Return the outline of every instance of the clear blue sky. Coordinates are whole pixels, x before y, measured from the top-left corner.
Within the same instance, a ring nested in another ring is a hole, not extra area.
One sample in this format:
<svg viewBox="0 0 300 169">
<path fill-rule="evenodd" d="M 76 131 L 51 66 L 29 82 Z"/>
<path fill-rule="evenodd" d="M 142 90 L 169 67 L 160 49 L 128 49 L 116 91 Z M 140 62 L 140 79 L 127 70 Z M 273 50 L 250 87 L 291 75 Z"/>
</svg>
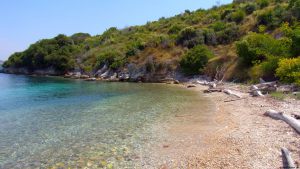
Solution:
<svg viewBox="0 0 300 169">
<path fill-rule="evenodd" d="M 6 60 L 11 53 L 24 50 L 31 44 L 41 39 L 53 37 L 60 33 L 68 35 L 79 32 L 85 32 L 93 35 L 100 34 L 108 28 L 113 27 L 123 28 L 127 26 L 144 24 L 148 21 L 156 20 L 161 17 L 169 17 L 183 12 L 185 9 L 194 10 L 201 8 L 209 8 L 216 4 L 217 0 L 132 0 L 0 0 L 0 60 Z M 233 0 L 221 0 L 222 4 L 231 2 Z"/>
</svg>

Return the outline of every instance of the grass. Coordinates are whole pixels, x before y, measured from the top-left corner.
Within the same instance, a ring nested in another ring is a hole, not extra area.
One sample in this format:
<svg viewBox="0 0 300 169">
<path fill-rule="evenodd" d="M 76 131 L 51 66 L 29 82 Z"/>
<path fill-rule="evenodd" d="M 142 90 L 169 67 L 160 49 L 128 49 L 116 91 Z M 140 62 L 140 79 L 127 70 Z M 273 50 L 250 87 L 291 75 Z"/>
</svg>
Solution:
<svg viewBox="0 0 300 169">
<path fill-rule="evenodd" d="M 275 99 L 280 100 L 284 100 L 288 95 L 281 92 L 273 92 L 269 94 L 271 95 L 270 96 Z"/>
<path fill-rule="evenodd" d="M 282 100 L 280 101 L 287 99 L 285 98 L 290 98 L 298 100 L 300 100 L 300 93 L 294 94 L 290 94 L 292 93 L 287 94 L 280 92 L 274 92 L 270 93 L 270 96 L 275 99 L 280 100 Z"/>
</svg>

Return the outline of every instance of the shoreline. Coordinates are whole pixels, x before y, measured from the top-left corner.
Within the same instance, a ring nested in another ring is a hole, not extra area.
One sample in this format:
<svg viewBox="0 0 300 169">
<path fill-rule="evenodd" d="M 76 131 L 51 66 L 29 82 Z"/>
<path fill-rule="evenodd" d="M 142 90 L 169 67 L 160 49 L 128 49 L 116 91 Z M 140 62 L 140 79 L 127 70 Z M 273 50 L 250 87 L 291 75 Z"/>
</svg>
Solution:
<svg viewBox="0 0 300 169">
<path fill-rule="evenodd" d="M 297 132 L 284 122 L 272 119 L 263 115 L 267 110 L 272 109 L 283 111 L 288 114 L 294 113 L 300 110 L 300 100 L 279 101 L 268 96 L 264 97 L 251 97 L 244 88 L 246 87 L 236 84 L 224 84 L 232 90 L 239 90 L 245 99 L 238 100 L 230 102 L 224 102 L 231 97 L 223 93 L 214 93 L 204 94 L 202 95 L 213 101 L 216 106 L 216 110 L 214 113 L 214 127 L 204 130 L 199 130 L 199 126 L 192 124 L 184 127 L 180 132 L 186 132 L 189 142 L 181 143 L 182 145 L 178 147 L 171 145 L 173 144 L 178 146 L 178 142 L 175 141 L 170 143 L 166 146 L 162 145 L 161 159 L 157 167 L 162 169 L 175 168 L 203 168 L 207 169 L 230 168 L 255 168 L 259 169 L 282 168 L 281 148 L 285 147 L 289 149 L 297 167 L 300 163 L 299 155 L 300 153 L 299 141 L 300 143 L 300 136 Z M 196 87 L 187 89 L 202 93 L 208 86 L 196 85 Z M 170 126 L 168 130 L 173 137 L 182 137 L 179 132 L 172 133 L 178 126 Z M 186 152 L 182 153 L 179 149 L 186 146 Z M 195 148 L 194 144 L 200 142 L 198 146 L 204 146 Z M 198 130 L 195 132 L 191 132 L 191 129 Z M 186 88 L 187 84 L 180 85 Z"/>
<path fill-rule="evenodd" d="M 289 149 L 294 160 L 299 167 L 300 161 L 299 155 L 300 153 L 299 141 L 300 143 L 300 135 L 286 123 L 272 119 L 263 115 L 267 110 L 272 109 L 290 114 L 295 113 L 300 110 L 300 100 L 291 100 L 282 101 L 276 100 L 268 96 L 262 97 L 251 97 L 247 92 L 249 86 L 236 84 L 224 83 L 225 87 L 233 90 L 237 90 L 242 94 L 245 99 L 236 100 L 231 102 L 226 102 L 230 97 L 222 92 L 218 92 L 205 94 L 203 93 L 208 87 L 198 84 L 191 88 L 187 88 L 188 83 L 180 84 L 165 84 L 173 87 L 181 87 L 199 94 L 211 101 L 216 106 L 213 111 L 211 125 L 205 126 L 193 123 L 178 124 L 176 120 L 172 125 L 164 124 L 166 128 L 162 129 L 158 127 L 158 131 L 166 130 L 169 138 L 157 143 L 154 147 L 150 147 L 152 152 L 155 153 L 154 159 L 146 160 L 140 163 L 142 167 L 166 169 L 171 168 L 203 168 L 207 169 L 230 168 L 256 168 L 261 169 L 278 168 L 282 167 L 281 147 L 285 147 Z M 184 114 L 177 115 L 175 113 L 173 119 L 188 121 L 194 120 L 194 116 Z M 195 104 L 195 108 L 202 108 Z"/>
</svg>

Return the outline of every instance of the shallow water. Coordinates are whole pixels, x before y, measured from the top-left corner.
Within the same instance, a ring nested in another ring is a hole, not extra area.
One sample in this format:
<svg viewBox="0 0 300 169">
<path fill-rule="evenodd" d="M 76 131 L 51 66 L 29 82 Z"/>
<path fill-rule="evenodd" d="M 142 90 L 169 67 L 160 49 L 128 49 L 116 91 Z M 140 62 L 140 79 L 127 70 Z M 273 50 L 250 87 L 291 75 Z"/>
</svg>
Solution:
<svg viewBox="0 0 300 169">
<path fill-rule="evenodd" d="M 200 116 L 206 116 L 209 109 L 208 102 L 201 94 L 178 87 L 171 87 L 168 85 L 158 84 L 117 83 L 89 82 L 49 77 L 31 77 L 12 75 L 0 74 L 0 168 L 72 168 L 131 168 L 138 166 L 137 161 L 143 156 L 147 156 L 147 152 L 143 152 L 143 145 L 154 141 L 165 131 L 154 132 L 153 125 L 170 120 L 175 114 L 186 113 L 189 107 L 196 104 L 202 108 L 196 112 Z M 207 119 L 202 117 L 199 123 L 204 123 Z"/>
</svg>

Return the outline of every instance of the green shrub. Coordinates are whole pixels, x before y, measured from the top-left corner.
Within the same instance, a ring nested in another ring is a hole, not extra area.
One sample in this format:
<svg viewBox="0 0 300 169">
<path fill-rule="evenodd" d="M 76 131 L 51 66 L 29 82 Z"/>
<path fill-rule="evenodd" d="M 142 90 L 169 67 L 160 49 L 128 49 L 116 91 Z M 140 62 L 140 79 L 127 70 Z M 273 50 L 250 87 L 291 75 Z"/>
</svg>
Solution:
<svg viewBox="0 0 300 169">
<path fill-rule="evenodd" d="M 300 0 L 290 0 L 289 3 L 289 8 L 290 8 L 293 15 L 295 17 L 299 20 L 300 20 Z"/>
<path fill-rule="evenodd" d="M 279 65 L 276 71 L 276 76 L 282 81 L 288 83 L 295 83 L 299 85 L 300 85 L 300 57 L 296 57 L 298 58 L 286 59 L 284 59 L 280 60 Z"/>
<path fill-rule="evenodd" d="M 226 27 L 226 23 L 219 21 L 217 22 L 216 22 L 210 26 L 215 32 L 221 31 L 225 29 Z"/>
<path fill-rule="evenodd" d="M 236 43 L 237 53 L 240 58 L 242 58 L 244 64 L 250 66 L 254 65 L 254 63 L 261 62 L 267 59 L 268 56 L 271 56 L 286 57 L 290 55 L 290 48 L 291 44 L 288 40 L 284 39 L 278 40 L 275 39 L 269 35 L 263 34 L 251 33 L 242 40 Z"/>
<path fill-rule="evenodd" d="M 174 25 L 173 25 L 169 28 L 168 33 L 169 34 L 176 34 L 180 32 L 183 28 L 183 26 L 181 25 L 176 24 Z"/>
<path fill-rule="evenodd" d="M 256 4 L 254 3 L 248 3 L 244 8 L 245 11 L 247 15 L 252 14 L 256 9 Z"/>
<path fill-rule="evenodd" d="M 97 57 L 97 61 L 96 65 L 98 68 L 103 66 L 105 64 L 109 66 L 111 68 L 115 69 L 121 67 L 125 63 L 125 59 L 121 53 L 121 52 L 114 50 L 107 50 L 102 53 Z"/>
<path fill-rule="evenodd" d="M 273 25 L 273 23 L 274 19 L 273 14 L 271 10 L 267 10 L 269 11 L 265 11 L 261 13 L 257 16 L 257 25 L 264 25 L 268 26 Z"/>
<path fill-rule="evenodd" d="M 216 45 L 217 43 L 217 39 L 215 31 L 211 29 L 204 29 L 205 44 L 208 45 Z"/>
<path fill-rule="evenodd" d="M 203 69 L 206 65 L 207 64 L 209 59 L 213 57 L 213 55 L 212 53 L 206 46 L 202 45 L 198 45 L 193 48 L 184 55 L 180 62 L 180 65 L 183 70 L 184 73 L 188 75 L 192 75 L 200 73 L 202 73 Z"/>
<path fill-rule="evenodd" d="M 194 28 L 190 27 L 189 27 L 182 30 L 177 38 L 177 44 L 180 44 L 184 46 L 189 48 L 193 48 L 195 46 L 200 44 L 204 44 L 204 38 L 202 30 L 198 30 Z"/>
<path fill-rule="evenodd" d="M 226 24 L 226 28 L 224 30 L 217 32 L 216 31 L 217 41 L 219 44 L 226 44 L 232 42 L 238 38 L 239 36 L 239 27 L 234 23 L 228 23 L 230 24 Z"/>
<path fill-rule="evenodd" d="M 294 29 L 292 33 L 292 54 L 295 56 L 299 56 L 300 54 L 300 27 L 299 27 L 295 29 Z"/>
<path fill-rule="evenodd" d="M 257 1 L 259 6 L 261 9 L 267 7 L 269 4 L 269 0 L 259 0 Z"/>
<path fill-rule="evenodd" d="M 232 21 L 237 22 L 235 23 L 239 23 L 244 20 L 245 16 L 245 12 L 241 10 L 237 10 L 237 11 L 232 13 L 230 17 Z"/>
</svg>

